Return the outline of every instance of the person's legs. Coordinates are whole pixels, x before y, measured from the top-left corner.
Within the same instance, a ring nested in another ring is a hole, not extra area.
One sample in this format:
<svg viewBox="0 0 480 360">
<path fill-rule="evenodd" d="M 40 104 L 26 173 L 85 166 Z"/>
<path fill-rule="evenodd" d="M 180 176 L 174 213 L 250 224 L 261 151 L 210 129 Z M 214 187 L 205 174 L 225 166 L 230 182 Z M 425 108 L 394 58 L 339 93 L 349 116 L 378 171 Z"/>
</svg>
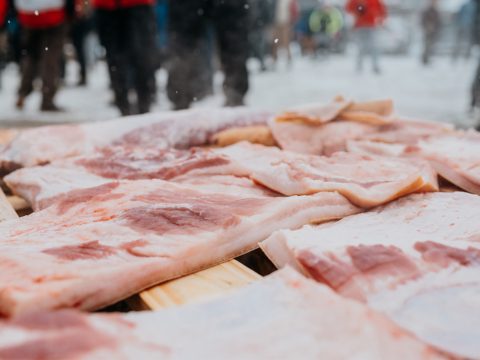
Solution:
<svg viewBox="0 0 480 360">
<path fill-rule="evenodd" d="M 355 34 L 358 47 L 358 51 L 356 61 L 356 68 L 359 73 L 363 70 L 363 62 L 367 51 L 366 50 L 368 46 L 366 34 L 366 29 L 362 28 L 360 28 L 356 30 L 356 34 Z"/>
<path fill-rule="evenodd" d="M 21 44 L 23 57 L 21 59 L 21 78 L 16 106 L 20 109 L 23 108 L 25 99 L 33 90 L 33 83 L 37 74 L 38 74 L 40 54 L 40 42 L 41 30 L 35 30 L 23 28 L 21 35 Z"/>
<path fill-rule="evenodd" d="M 157 31 L 154 10 L 152 6 L 137 6 L 125 10 L 125 15 L 127 19 L 127 27 L 128 36 L 126 40 L 127 44 L 129 62 L 132 65 L 134 86 L 137 94 L 138 113 L 145 113 L 149 111 L 153 97 L 155 84 L 156 40 L 155 36 Z"/>
<path fill-rule="evenodd" d="M 111 83 L 115 96 L 115 103 L 122 115 L 130 115 L 131 111 L 128 98 L 129 84 L 129 69 L 128 65 L 125 40 L 127 36 L 125 26 L 125 20 L 121 11 L 117 10 L 97 10 L 97 27 L 100 40 L 106 51 L 106 57 Z"/>
<path fill-rule="evenodd" d="M 249 44 L 251 52 L 251 55 L 255 58 L 259 60 L 261 69 L 262 71 L 266 70 L 265 59 L 265 32 L 263 28 L 258 28 L 250 32 L 249 37 Z"/>
<path fill-rule="evenodd" d="M 223 87 L 226 98 L 226 106 L 236 106 L 243 105 L 243 100 L 245 95 L 248 90 L 248 72 L 246 64 L 248 56 L 248 12 L 243 3 L 236 0 L 215 0 L 212 14 L 218 40 L 219 44 L 220 57 L 223 71 L 225 76 Z"/>
<path fill-rule="evenodd" d="M 424 65 L 428 65 L 430 62 L 432 52 L 433 48 L 433 36 L 430 34 L 425 34 L 424 41 L 424 49 L 422 57 L 422 61 Z"/>
<path fill-rule="evenodd" d="M 477 67 L 472 85 L 471 90 L 471 102 L 470 100 L 471 111 L 472 111 L 476 108 L 480 107 L 480 62 L 479 62 Z"/>
<path fill-rule="evenodd" d="M 291 40 L 291 28 L 289 24 L 282 24 L 281 27 L 281 38 L 280 40 L 281 44 L 281 48 L 285 49 L 285 50 L 287 54 L 287 59 L 289 63 L 292 61 L 292 57 L 290 44 Z"/>
<path fill-rule="evenodd" d="M 372 61 L 372 67 L 374 72 L 378 74 L 379 72 L 380 74 L 379 57 L 379 51 L 377 41 L 377 30 L 374 28 L 369 28 L 367 32 L 367 41 L 369 49 L 369 51 Z"/>
<path fill-rule="evenodd" d="M 209 0 L 191 0 L 187 1 L 174 1 L 170 2 L 169 15 L 169 33 L 170 55 L 170 64 L 168 72 L 167 94 L 175 109 L 183 109 L 188 108 L 195 97 L 195 91 L 194 84 L 201 78 L 200 73 L 202 71 L 201 50 L 201 45 L 206 33 L 206 15 L 211 5 Z"/>
<path fill-rule="evenodd" d="M 41 40 L 42 51 L 40 67 L 40 73 L 42 80 L 42 100 L 41 109 L 48 111 L 55 111 L 59 109 L 54 104 L 54 97 L 57 91 L 60 80 L 61 62 L 61 58 L 63 55 L 63 49 L 65 33 L 65 25 L 61 25 L 56 27 L 44 30 Z"/>
<path fill-rule="evenodd" d="M 86 61 L 85 50 L 85 40 L 88 30 L 87 24 L 86 20 L 77 20 L 72 26 L 71 35 L 72 43 L 75 49 L 76 55 L 77 60 L 80 68 L 78 85 L 86 85 L 87 79 Z"/>
</svg>

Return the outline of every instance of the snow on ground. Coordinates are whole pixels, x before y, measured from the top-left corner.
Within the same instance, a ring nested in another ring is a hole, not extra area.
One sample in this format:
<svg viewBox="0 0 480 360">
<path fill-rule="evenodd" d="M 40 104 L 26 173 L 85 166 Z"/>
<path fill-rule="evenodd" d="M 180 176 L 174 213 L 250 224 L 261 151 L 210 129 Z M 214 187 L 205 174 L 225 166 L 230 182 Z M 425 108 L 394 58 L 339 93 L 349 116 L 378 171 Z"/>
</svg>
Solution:
<svg viewBox="0 0 480 360">
<path fill-rule="evenodd" d="M 258 64 L 253 60 L 249 62 L 251 86 L 246 101 L 249 106 L 279 110 L 293 105 L 322 101 L 328 101 L 338 94 L 349 98 L 363 100 L 389 97 L 395 100 L 397 113 L 409 117 L 429 119 L 454 123 L 463 126 L 471 126 L 473 121 L 468 114 L 469 90 L 477 61 L 463 61 L 453 64 L 449 58 L 437 58 L 429 69 L 422 67 L 416 57 L 386 57 L 382 59 L 382 75 L 375 75 L 370 72 L 369 66 L 365 66 L 365 71 L 358 75 L 354 70 L 354 60 L 352 56 L 331 56 L 325 59 L 295 58 L 292 66 L 288 67 L 283 63 L 279 63 L 276 70 L 262 73 L 258 71 Z M 17 111 L 14 106 L 18 79 L 17 69 L 13 64 L 4 71 L 0 93 L 0 123 L 5 126 L 28 125 L 35 123 L 86 121 L 95 121 L 109 119 L 118 116 L 116 109 L 110 105 L 113 96 L 108 88 L 108 79 L 105 63 L 99 63 L 91 70 L 88 88 L 82 88 L 71 85 L 75 83 L 76 64 L 72 63 L 68 66 L 66 84 L 57 95 L 58 104 L 68 111 L 60 114 L 38 113 L 40 97 L 38 92 L 28 98 L 24 111 Z M 216 95 L 199 102 L 194 106 L 221 106 L 224 100 L 221 91 L 222 74 L 217 74 L 215 81 Z M 152 111 L 168 110 L 170 106 L 163 90 L 166 82 L 166 75 L 164 71 L 157 73 L 159 86 L 159 98 Z"/>
</svg>

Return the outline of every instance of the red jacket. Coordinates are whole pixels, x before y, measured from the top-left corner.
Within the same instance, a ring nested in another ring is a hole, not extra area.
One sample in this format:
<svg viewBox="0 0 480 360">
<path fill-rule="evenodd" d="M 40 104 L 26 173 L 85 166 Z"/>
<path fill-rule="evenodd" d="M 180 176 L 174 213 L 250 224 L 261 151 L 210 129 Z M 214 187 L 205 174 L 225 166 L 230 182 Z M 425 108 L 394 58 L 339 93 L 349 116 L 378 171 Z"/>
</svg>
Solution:
<svg viewBox="0 0 480 360">
<path fill-rule="evenodd" d="M 63 23 L 66 17 L 65 8 L 65 0 L 14 0 L 15 7 L 18 13 L 18 20 L 21 25 L 26 28 L 47 28 L 57 26 Z"/>
<path fill-rule="evenodd" d="M 354 28 L 372 28 L 378 26 L 382 24 L 387 15 L 387 11 L 385 6 L 381 0 L 349 0 L 346 6 L 346 11 L 351 14 L 355 17 L 355 21 Z"/>
<path fill-rule="evenodd" d="M 119 8 L 126 8 L 135 6 L 148 5 L 154 5 L 156 0 L 93 0 L 92 3 L 95 8 L 97 8 L 109 10 L 113 10 Z M 186 1 L 184 0 L 173 0 L 176 1 Z"/>
<path fill-rule="evenodd" d="M 7 0 L 0 0 L 0 27 L 2 27 L 4 25 L 6 17 L 7 11 Z"/>
</svg>

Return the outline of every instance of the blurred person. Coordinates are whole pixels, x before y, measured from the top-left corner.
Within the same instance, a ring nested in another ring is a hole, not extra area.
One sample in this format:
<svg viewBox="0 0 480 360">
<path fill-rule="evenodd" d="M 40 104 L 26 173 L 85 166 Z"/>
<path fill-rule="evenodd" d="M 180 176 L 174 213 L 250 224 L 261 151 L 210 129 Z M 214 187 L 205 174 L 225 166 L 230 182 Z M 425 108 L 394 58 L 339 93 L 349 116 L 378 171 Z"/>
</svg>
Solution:
<svg viewBox="0 0 480 360">
<path fill-rule="evenodd" d="M 53 0 L 48 2 L 40 0 L 14 0 L 14 5 L 17 11 L 18 20 L 21 26 L 21 42 L 22 48 L 21 71 L 21 80 L 16 105 L 17 109 L 23 109 L 26 98 L 32 92 L 35 79 L 39 76 L 42 82 L 42 99 L 40 111 L 63 111 L 54 102 L 54 97 L 58 89 L 60 80 L 61 65 L 66 29 L 65 21 L 70 14 L 66 11 L 72 7 L 70 1 L 64 0 Z"/>
<path fill-rule="evenodd" d="M 250 27 L 249 38 L 251 53 L 253 57 L 259 60 L 261 71 L 266 71 L 267 69 L 265 58 L 266 56 L 267 38 L 267 30 L 271 25 L 273 20 L 275 8 L 275 2 L 271 0 L 250 0 Z"/>
<path fill-rule="evenodd" d="M 157 0 L 155 4 L 155 15 L 157 26 L 157 39 L 158 57 L 159 55 L 158 64 L 158 68 L 160 65 L 164 60 L 167 55 L 168 43 L 168 0 Z"/>
<path fill-rule="evenodd" d="M 473 114 L 474 112 L 480 108 L 480 61 L 479 61 L 473 81 L 471 88 L 470 95 L 470 109 Z M 473 29 L 473 43 L 480 46 L 480 0 L 476 0 L 475 14 L 474 18 Z M 477 124 L 476 129 L 480 132 L 480 119 L 477 118 Z"/>
<path fill-rule="evenodd" d="M 344 28 L 344 20 L 341 11 L 336 7 L 325 1 L 314 11 L 312 13 L 309 19 L 309 26 L 314 36 L 315 53 L 321 52 L 325 54 L 334 51 L 341 50 L 342 33 Z"/>
<path fill-rule="evenodd" d="M 0 87 L 1 89 L 2 82 L 1 75 L 7 61 L 7 35 L 5 23 L 6 23 L 7 10 L 8 6 L 7 0 L 0 0 Z"/>
<path fill-rule="evenodd" d="M 473 39 L 474 25 L 476 10 L 476 0 L 467 0 L 460 8 L 458 12 L 455 17 L 456 36 L 456 40 L 454 44 L 454 48 L 452 52 L 452 57 L 454 61 L 460 56 L 461 56 L 467 59 L 470 57 L 473 44 Z"/>
<path fill-rule="evenodd" d="M 72 44 L 75 49 L 76 57 L 79 67 L 78 86 L 85 86 L 87 83 L 87 62 L 86 58 L 87 56 L 85 46 L 86 38 L 92 29 L 93 25 L 93 15 L 91 6 L 89 0 L 75 0 L 75 15 L 71 25 L 70 34 Z"/>
<path fill-rule="evenodd" d="M 225 106 L 239 106 L 244 104 L 244 97 L 248 89 L 248 73 L 246 64 L 249 50 L 248 43 L 248 16 L 249 6 L 248 2 L 236 0 L 172 0 L 169 5 L 169 37 L 170 59 L 168 73 L 167 94 L 176 110 L 188 108 L 197 97 L 202 88 L 206 88 L 205 84 L 201 84 L 206 77 L 204 73 L 210 71 L 205 62 L 210 53 L 208 42 L 208 36 L 213 36 L 216 43 L 224 76 L 223 90 L 226 98 Z M 212 60 L 207 60 L 210 67 Z"/>
<path fill-rule="evenodd" d="M 441 26 L 441 20 L 440 13 L 438 9 L 438 0 L 430 0 L 429 4 L 423 11 L 421 15 L 421 23 L 423 31 L 424 39 L 424 49 L 422 55 L 422 63 L 426 65 L 430 64 L 432 55 L 434 51 L 434 47 L 438 37 Z"/>
<path fill-rule="evenodd" d="M 20 64 L 21 60 L 22 47 L 21 42 L 21 29 L 18 20 L 17 12 L 14 5 L 13 0 L 7 0 L 7 11 L 5 27 L 6 27 L 8 46 L 8 60 Z"/>
<path fill-rule="evenodd" d="M 310 21 L 312 15 L 315 10 L 315 7 L 305 9 L 300 12 L 299 18 L 295 26 L 295 30 L 301 50 L 302 56 L 314 56 L 316 51 L 315 40 Z"/>
<path fill-rule="evenodd" d="M 359 49 L 357 59 L 357 71 L 362 71 L 364 58 L 367 55 L 371 56 L 373 71 L 378 74 L 380 73 L 379 58 L 379 51 L 377 41 L 377 32 L 379 27 L 383 25 L 387 15 L 387 10 L 382 0 L 349 0 L 346 5 L 346 11 L 355 18 L 354 27 L 356 35 L 356 39 Z"/>
<path fill-rule="evenodd" d="M 154 0 L 92 0 L 95 11 L 99 39 L 106 52 L 106 57 L 115 104 L 123 116 L 140 113 L 140 114 L 149 112 L 155 92 L 155 74 L 157 58 L 156 36 L 157 30 L 154 9 Z M 135 91 L 136 101 L 129 95 L 131 89 Z"/>
<path fill-rule="evenodd" d="M 275 62 L 277 61 L 279 51 L 282 50 L 286 51 L 288 64 L 292 63 L 292 57 L 290 45 L 292 38 L 294 26 L 299 17 L 299 6 L 297 0 L 276 0 L 276 5 L 274 23 L 274 30 L 273 37 L 274 41 L 272 49 L 272 55 Z"/>
</svg>

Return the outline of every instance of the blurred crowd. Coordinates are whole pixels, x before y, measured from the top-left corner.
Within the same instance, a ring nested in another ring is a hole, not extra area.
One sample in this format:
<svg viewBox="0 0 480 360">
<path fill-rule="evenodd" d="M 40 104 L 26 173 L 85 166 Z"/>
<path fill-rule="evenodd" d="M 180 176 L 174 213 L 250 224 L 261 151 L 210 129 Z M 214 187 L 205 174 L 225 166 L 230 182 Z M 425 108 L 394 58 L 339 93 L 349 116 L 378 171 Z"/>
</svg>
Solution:
<svg viewBox="0 0 480 360">
<path fill-rule="evenodd" d="M 9 62 L 17 62 L 20 75 L 15 106 L 21 111 L 30 92 L 38 88 L 42 94 L 41 111 L 62 111 L 54 100 L 65 75 L 66 63 L 73 59 L 78 62 L 77 86 L 88 86 L 89 63 L 100 59 L 106 62 L 115 106 L 122 115 L 145 113 L 149 111 L 157 96 L 156 72 L 163 67 L 169 75 L 165 91 L 175 110 L 189 108 L 192 103 L 212 94 L 214 74 L 219 68 L 224 74 L 223 89 L 226 106 L 241 106 L 249 87 L 247 60 L 252 57 L 258 60 L 261 71 L 274 71 L 279 61 L 289 67 L 293 60 L 291 45 L 295 41 L 302 55 L 316 58 L 331 53 L 343 53 L 349 37 L 356 46 L 355 68 L 361 72 L 367 58 L 374 74 L 381 74 L 381 54 L 385 52 L 380 40 L 391 10 L 382 0 L 351 0 L 334 2 L 321 0 L 63 0 L 0 0 L 0 71 Z M 474 44 L 480 43 L 480 0 L 465 0 L 453 15 L 452 61 L 471 57 Z M 422 43 L 421 62 L 428 67 L 438 49 L 445 26 L 442 13 L 436 0 L 425 0 L 422 6 L 420 20 Z M 480 106 L 480 65 L 472 86 L 472 107 Z M 394 51 L 404 51 L 405 43 L 398 40 Z M 388 45 L 392 48 L 393 38 Z"/>
</svg>

